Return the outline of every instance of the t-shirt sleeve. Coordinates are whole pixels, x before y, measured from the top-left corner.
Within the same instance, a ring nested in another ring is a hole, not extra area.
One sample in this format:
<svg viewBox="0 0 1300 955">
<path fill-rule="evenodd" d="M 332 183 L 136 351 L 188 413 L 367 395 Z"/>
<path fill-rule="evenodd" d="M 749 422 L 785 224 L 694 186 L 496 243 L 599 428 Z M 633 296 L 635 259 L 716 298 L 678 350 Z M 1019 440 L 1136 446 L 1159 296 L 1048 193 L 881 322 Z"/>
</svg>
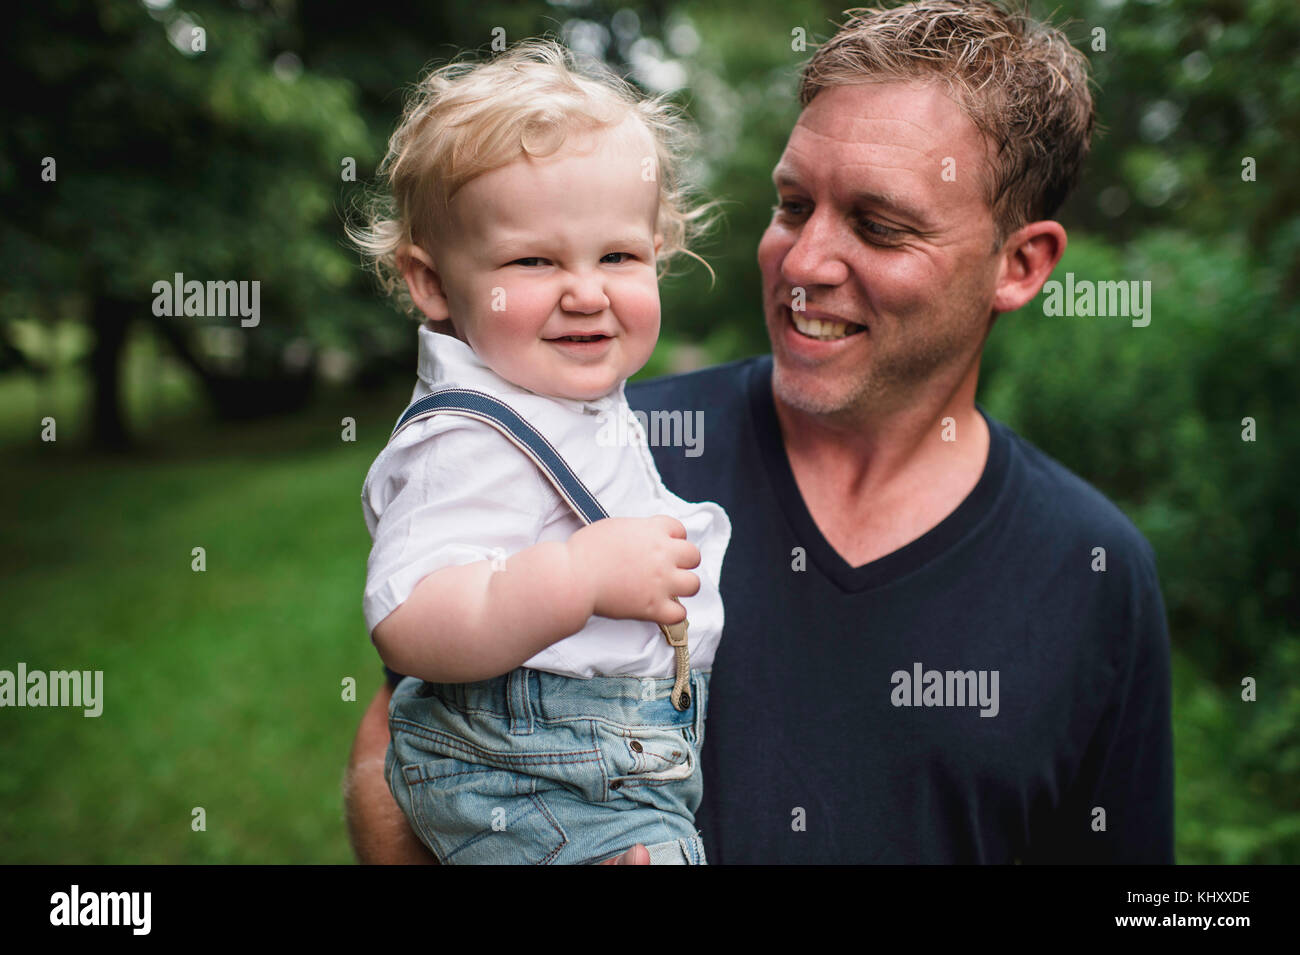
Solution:
<svg viewBox="0 0 1300 955">
<path fill-rule="evenodd" d="M 377 458 L 362 489 L 363 509 L 373 542 L 367 566 L 363 611 L 369 632 L 406 600 L 422 578 L 439 569 L 483 560 L 502 559 L 535 543 L 547 518 L 561 501 L 530 459 L 489 424 L 453 415 L 437 415 L 406 428 Z"/>
<path fill-rule="evenodd" d="M 1171 720 L 1171 680 L 1170 647 L 1165 610 L 1150 546 L 1140 537 L 1132 550 L 1136 557 L 1128 624 L 1117 643 L 1114 685 L 1084 756 L 1077 781 L 1060 808 L 1034 835 L 1029 861 L 1050 863 L 1147 864 L 1172 864 L 1174 860 L 1173 742 Z"/>
</svg>

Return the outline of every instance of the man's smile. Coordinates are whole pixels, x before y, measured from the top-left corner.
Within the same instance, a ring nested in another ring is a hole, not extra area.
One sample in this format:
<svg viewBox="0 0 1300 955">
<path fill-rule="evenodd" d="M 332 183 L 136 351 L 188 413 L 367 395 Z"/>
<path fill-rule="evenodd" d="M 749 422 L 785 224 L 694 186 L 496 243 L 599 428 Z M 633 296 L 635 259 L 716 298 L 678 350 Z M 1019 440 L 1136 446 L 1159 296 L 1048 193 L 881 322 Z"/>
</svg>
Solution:
<svg viewBox="0 0 1300 955">
<path fill-rule="evenodd" d="M 850 322 L 815 312 L 795 312 L 789 306 L 781 305 L 779 311 L 786 334 L 787 339 L 796 339 L 804 342 L 835 343 L 868 331 L 867 326 L 858 323 Z"/>
</svg>

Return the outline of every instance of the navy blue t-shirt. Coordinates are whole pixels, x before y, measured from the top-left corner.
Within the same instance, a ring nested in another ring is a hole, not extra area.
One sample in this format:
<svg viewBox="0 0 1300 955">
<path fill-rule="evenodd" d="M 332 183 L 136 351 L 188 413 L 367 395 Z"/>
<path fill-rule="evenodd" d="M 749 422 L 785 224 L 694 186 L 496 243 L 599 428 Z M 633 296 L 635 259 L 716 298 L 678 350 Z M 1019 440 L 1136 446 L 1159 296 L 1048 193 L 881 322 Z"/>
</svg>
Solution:
<svg viewBox="0 0 1300 955">
<path fill-rule="evenodd" d="M 786 456 L 771 391 L 770 355 L 626 387 L 633 410 L 703 412 L 703 446 L 651 446 L 665 484 L 685 501 L 715 500 L 727 510 L 733 530 L 721 575 L 726 624 L 712 673 L 703 752 L 704 800 L 697 817 L 710 863 L 846 863 L 1173 862 L 1173 784 L 1169 644 L 1152 548 L 1122 513 L 1093 488 L 991 418 L 989 458 L 978 484 L 952 514 L 909 545 L 860 567 L 850 567 L 825 540 L 803 502 Z"/>
<path fill-rule="evenodd" d="M 860 863 L 1173 862 L 1173 785 L 1169 642 L 1152 549 L 1130 521 L 1100 493 L 989 416 L 990 456 L 977 486 L 950 516 L 911 544 L 863 566 L 851 567 L 827 544 L 802 500 L 786 456 L 771 391 L 770 355 L 627 387 L 629 405 L 640 412 L 703 410 L 703 448 L 652 447 L 664 484 L 687 501 L 712 500 L 726 508 L 734 527 L 720 579 L 726 623 L 713 669 L 702 759 L 705 797 L 697 819 L 711 863 L 830 862 Z"/>
</svg>

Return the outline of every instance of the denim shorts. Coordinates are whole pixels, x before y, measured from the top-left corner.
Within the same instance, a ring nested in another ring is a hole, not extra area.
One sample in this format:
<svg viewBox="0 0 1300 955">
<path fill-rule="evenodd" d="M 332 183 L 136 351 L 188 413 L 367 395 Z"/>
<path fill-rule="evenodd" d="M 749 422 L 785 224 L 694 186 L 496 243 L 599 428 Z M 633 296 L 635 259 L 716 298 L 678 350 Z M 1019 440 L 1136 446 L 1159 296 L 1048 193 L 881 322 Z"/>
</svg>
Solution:
<svg viewBox="0 0 1300 955">
<path fill-rule="evenodd" d="M 705 864 L 705 854 L 693 820 L 703 795 L 700 762 L 710 672 L 691 671 L 691 707 L 678 712 L 669 699 L 674 680 L 622 677 L 572 678 L 522 667 L 504 676 L 469 684 L 434 684 L 407 677 L 395 689 L 389 711 L 391 739 L 384 770 L 394 797 L 422 840 L 443 864 L 580 864 L 604 861 L 641 842 L 650 849 L 652 863 Z"/>
</svg>

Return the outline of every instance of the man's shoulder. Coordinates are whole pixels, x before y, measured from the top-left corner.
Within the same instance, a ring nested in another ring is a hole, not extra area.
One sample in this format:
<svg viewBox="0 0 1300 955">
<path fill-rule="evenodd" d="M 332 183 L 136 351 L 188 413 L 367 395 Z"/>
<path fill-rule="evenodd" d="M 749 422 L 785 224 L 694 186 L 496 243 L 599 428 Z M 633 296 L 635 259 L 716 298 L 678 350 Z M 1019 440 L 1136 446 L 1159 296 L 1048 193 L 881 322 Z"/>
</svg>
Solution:
<svg viewBox="0 0 1300 955">
<path fill-rule="evenodd" d="M 988 416 L 990 426 L 1000 430 L 1022 481 L 1014 506 L 1027 512 L 1026 516 L 1058 545 L 1067 542 L 1110 550 L 1120 548 L 1154 571 L 1155 555 L 1150 543 L 1127 515 L 1101 491 L 1063 464 L 1014 431 L 1010 426 Z"/>
<path fill-rule="evenodd" d="M 752 356 L 705 368 L 629 383 L 626 387 L 626 398 L 633 409 L 667 408 L 673 405 L 695 407 L 731 400 L 739 401 L 745 397 L 750 370 L 757 364 L 764 361 L 768 356 Z"/>
</svg>

